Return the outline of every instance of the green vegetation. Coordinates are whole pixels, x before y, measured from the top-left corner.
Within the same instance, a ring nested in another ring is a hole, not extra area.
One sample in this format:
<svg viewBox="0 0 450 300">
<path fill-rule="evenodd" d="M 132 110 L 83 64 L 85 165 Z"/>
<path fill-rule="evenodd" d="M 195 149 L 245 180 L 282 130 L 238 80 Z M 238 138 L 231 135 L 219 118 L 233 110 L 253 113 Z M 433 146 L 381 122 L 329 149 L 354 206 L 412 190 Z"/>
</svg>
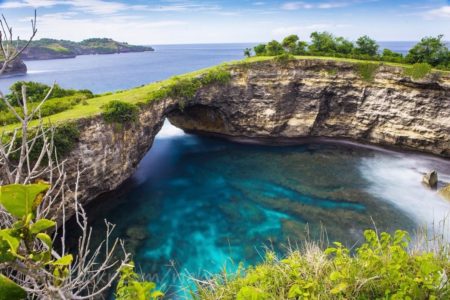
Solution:
<svg viewBox="0 0 450 300">
<path fill-rule="evenodd" d="M 151 95 L 151 100 L 158 100 L 166 97 L 170 97 L 178 100 L 178 105 L 182 111 L 187 103 L 194 98 L 197 92 L 201 87 L 213 84 L 227 84 L 231 79 L 231 73 L 223 68 L 218 67 L 209 70 L 198 76 L 179 77 L 177 76 L 172 78 L 168 84 L 155 91 Z"/>
<path fill-rule="evenodd" d="M 18 105 L 22 98 L 22 86 L 26 86 L 27 92 L 27 101 L 33 103 L 42 101 L 50 91 L 51 87 L 45 84 L 34 82 L 16 81 L 10 88 L 10 93 L 5 97 L 13 106 Z M 51 93 L 48 99 L 59 98 L 68 96 L 72 96 L 78 93 L 85 94 L 88 98 L 93 96 L 92 92 L 88 90 L 84 90 L 62 89 L 59 85 L 55 84 Z"/>
<path fill-rule="evenodd" d="M 56 227 L 56 221 L 36 217 L 36 213 L 45 195 L 50 188 L 46 182 L 26 185 L 16 184 L 0 186 L 0 203 L 6 211 L 18 220 L 8 228 L 0 229 L 0 263 L 8 266 L 13 271 L 27 272 L 27 268 L 31 268 L 29 272 L 39 275 L 32 277 L 39 282 L 52 281 L 55 287 L 59 287 L 71 276 L 69 271 L 74 261 L 72 254 L 65 254 L 60 257 L 55 258 L 52 252 L 54 248 L 53 240 L 47 232 Z M 117 300 L 144 300 L 149 299 L 154 300 L 164 296 L 156 287 L 155 283 L 141 280 L 134 270 L 134 264 L 123 266 L 115 295 Z M 16 300 L 25 299 L 27 294 L 23 288 L 4 275 L 0 275 L 0 299 Z M 58 290 L 54 290 L 55 298 L 59 298 Z M 42 245 L 34 248 L 33 245 Z"/>
<path fill-rule="evenodd" d="M 283 65 L 285 65 L 290 61 L 295 60 L 295 56 L 291 55 L 293 54 L 286 53 L 282 53 L 282 54 L 275 56 L 274 59 L 277 62 Z"/>
<path fill-rule="evenodd" d="M 80 90 L 64 89 L 57 85 L 55 85 L 53 90 L 47 101 L 41 106 L 40 116 L 44 117 L 68 110 L 80 103 L 94 97 L 91 91 L 87 90 Z M 19 105 L 22 98 L 21 84 L 25 84 L 27 88 L 27 106 L 29 110 L 35 109 L 50 90 L 50 86 L 44 84 L 33 82 L 25 82 L 21 81 L 11 85 L 11 93 L 6 96 L 7 101 L 14 107 L 20 116 L 23 116 L 23 112 Z M 16 116 L 9 110 L 2 100 L 0 103 L 0 125 L 12 124 L 18 121 Z M 39 117 L 37 114 L 35 118 Z"/>
<path fill-rule="evenodd" d="M 307 244 L 303 250 L 293 251 L 287 258 L 280 260 L 271 252 L 267 253 L 265 261 L 261 264 L 247 269 L 240 268 L 236 274 L 225 274 L 216 277 L 205 284 L 198 284 L 197 299 L 234 299 L 243 300 L 250 299 L 254 300 L 263 299 L 419 299 L 448 299 L 450 294 L 450 284 L 447 279 L 450 269 L 449 253 L 447 248 L 443 247 L 436 252 L 419 251 L 413 252 L 408 251 L 410 238 L 405 231 L 396 231 L 394 235 L 383 233 L 378 236 L 372 229 L 364 232 L 365 241 L 360 247 L 353 251 L 336 242 L 334 246 L 322 251 L 317 245 Z"/>
<path fill-rule="evenodd" d="M 118 42 L 107 38 L 91 38 L 80 42 L 76 42 L 65 40 L 43 39 L 32 41 L 28 48 L 22 53 L 22 58 L 27 59 L 42 59 L 57 58 L 72 57 L 83 54 L 108 54 L 126 52 L 133 52 L 152 51 L 152 47 L 130 45 L 127 43 Z M 18 42 L 20 47 L 26 44 L 22 40 Z"/>
<path fill-rule="evenodd" d="M 416 63 L 410 67 L 406 68 L 405 69 L 404 71 L 405 75 L 410 76 L 413 80 L 422 79 L 428 75 L 432 71 L 432 67 L 427 63 Z"/>
<path fill-rule="evenodd" d="M 362 62 L 357 64 L 358 73 L 361 78 L 365 81 L 369 82 L 373 81 L 376 74 L 377 69 L 379 68 L 379 64 L 375 63 L 366 62 Z"/>
<path fill-rule="evenodd" d="M 436 68 L 444 70 L 450 70 L 450 51 L 442 40 L 443 36 L 423 38 L 418 44 L 413 47 L 405 57 L 401 54 L 385 49 L 379 54 L 379 47 L 376 41 L 365 35 L 360 37 L 354 43 L 342 37 L 337 37 L 328 32 L 313 32 L 310 36 L 311 41 L 308 45 L 305 41 L 301 41 L 297 35 L 289 35 L 280 43 L 274 40 L 266 44 L 260 44 L 253 48 L 256 56 L 277 56 L 286 53 L 294 55 L 323 56 L 363 60 L 380 61 L 411 64 L 416 63 L 427 63 Z"/>
<path fill-rule="evenodd" d="M 102 115 L 105 120 L 109 123 L 116 123 L 120 124 L 129 123 L 137 122 L 139 109 L 137 105 L 125 102 L 118 100 L 113 100 L 103 106 L 103 111 Z"/>
<path fill-rule="evenodd" d="M 411 63 L 427 63 L 434 67 L 445 69 L 450 69 L 450 53 L 443 40 L 443 35 L 439 35 L 436 37 L 426 37 L 424 38 L 410 50 L 408 54 L 405 58 L 406 62 Z"/>
<path fill-rule="evenodd" d="M 58 157 L 62 158 L 68 155 L 75 146 L 80 136 L 80 132 L 78 127 L 75 122 L 65 122 L 52 127 L 51 124 L 45 126 L 44 130 L 51 130 L 51 133 L 48 134 L 49 138 L 52 137 L 53 141 L 54 150 Z M 30 157 L 31 161 L 37 161 L 40 155 L 44 142 L 43 138 L 37 138 L 33 146 L 30 150 Z M 37 135 L 42 135 L 42 132 L 38 132 L 33 129 L 29 129 L 28 136 L 30 139 L 35 137 Z M 20 131 L 15 141 L 16 147 L 17 149 L 21 141 L 20 139 L 22 135 Z M 12 155 L 11 159 L 18 160 L 20 153 L 17 151 Z M 5 139 L 11 138 L 7 136 L 2 137 Z"/>
<path fill-rule="evenodd" d="M 153 282 L 148 282 L 141 279 L 138 274 L 135 273 L 134 268 L 134 264 L 132 261 L 131 263 L 122 267 L 121 272 L 121 276 L 118 283 L 116 288 L 115 299 L 120 300 L 153 300 L 158 299 L 164 296 L 162 292 L 156 289 L 156 284 Z"/>
</svg>

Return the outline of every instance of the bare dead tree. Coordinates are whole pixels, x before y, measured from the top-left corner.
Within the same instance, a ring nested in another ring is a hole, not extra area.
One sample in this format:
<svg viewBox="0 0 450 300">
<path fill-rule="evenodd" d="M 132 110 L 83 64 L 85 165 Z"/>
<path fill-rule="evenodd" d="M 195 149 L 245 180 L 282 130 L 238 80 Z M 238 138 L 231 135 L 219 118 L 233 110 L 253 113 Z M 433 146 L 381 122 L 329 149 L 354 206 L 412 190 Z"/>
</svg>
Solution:
<svg viewBox="0 0 450 300">
<path fill-rule="evenodd" d="M 102 294 L 106 291 L 119 276 L 121 267 L 129 263 L 130 259 L 130 254 L 126 252 L 122 240 L 112 239 L 112 233 L 114 225 L 106 221 L 106 234 L 104 240 L 99 245 L 94 247 L 92 241 L 92 230 L 89 226 L 86 212 L 78 201 L 78 190 L 79 180 L 84 171 L 78 168 L 75 184 L 67 183 L 67 174 L 65 170 L 65 160 L 59 161 L 54 141 L 55 126 L 43 122 L 39 111 L 51 94 L 53 86 L 36 107 L 30 110 L 27 100 L 27 88 L 23 85 L 19 107 L 14 107 L 0 91 L 0 99 L 15 116 L 18 122 L 18 128 L 8 131 L 1 131 L 0 136 L 0 185 L 17 184 L 30 184 L 42 179 L 51 185 L 36 213 L 35 221 L 45 218 L 49 219 L 59 217 L 60 223 L 53 233 L 53 240 L 60 240 L 60 250 L 51 249 L 51 257 L 58 260 L 65 255 L 68 249 L 66 227 L 67 215 L 69 211 L 73 213 L 77 225 L 81 232 L 78 240 L 77 251 L 73 262 L 69 267 L 68 275 L 62 281 L 45 267 L 32 259 L 16 260 L 10 263 L 0 263 L 0 273 L 4 274 L 13 280 L 27 292 L 30 298 L 47 299 L 92 299 L 101 298 Z M 8 24 L 4 15 L 0 23 L 3 33 L 0 37 L 1 50 L 4 60 L 0 75 L 5 71 L 7 65 L 14 61 L 29 44 L 37 32 L 35 15 L 32 25 L 32 34 L 25 47 L 18 50 L 12 48 L 12 29 Z M 0 206 L 0 229 L 10 228 L 17 219 Z M 48 246 L 38 240 L 30 248 L 41 249 Z M 38 122 L 32 127 L 30 121 Z M 121 254 L 121 258 L 116 257 L 117 253 Z M 5 41 L 4 36 L 9 36 Z"/>
<path fill-rule="evenodd" d="M 3 61 L 0 71 L 0 75 L 3 74 L 7 67 L 18 58 L 19 58 L 21 54 L 29 45 L 35 36 L 37 32 L 36 21 L 36 10 L 34 13 L 34 17 L 31 21 L 32 32 L 29 39 L 25 43 L 24 45 L 20 47 L 20 38 L 18 37 L 16 41 L 14 38 L 13 31 L 12 27 L 8 23 L 3 13 L 0 20 L 0 25 L 1 29 L 0 34 L 0 54 Z"/>
</svg>

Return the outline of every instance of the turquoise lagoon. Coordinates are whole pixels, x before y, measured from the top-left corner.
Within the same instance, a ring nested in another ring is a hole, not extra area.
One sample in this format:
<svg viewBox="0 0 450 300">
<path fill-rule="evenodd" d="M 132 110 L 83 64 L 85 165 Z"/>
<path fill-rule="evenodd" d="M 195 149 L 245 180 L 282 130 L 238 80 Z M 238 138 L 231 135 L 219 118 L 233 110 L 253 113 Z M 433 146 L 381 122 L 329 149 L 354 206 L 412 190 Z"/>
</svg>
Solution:
<svg viewBox="0 0 450 300">
<path fill-rule="evenodd" d="M 245 265 L 259 262 L 268 249 L 282 255 L 306 240 L 321 240 L 324 244 L 339 240 L 350 247 L 358 243 L 364 230 L 376 226 L 378 230 L 389 231 L 404 229 L 414 232 L 418 227 L 438 223 L 450 210 L 450 204 L 420 184 L 422 173 L 430 169 L 438 169 L 443 180 L 449 180 L 450 162 L 433 157 L 399 152 L 335 141 L 311 141 L 304 144 L 285 146 L 274 146 L 237 143 L 216 138 L 187 135 L 167 123 L 132 178 L 116 191 L 94 202 L 88 210 L 98 237 L 104 219 L 117 224 L 116 235 L 125 239 L 139 269 L 164 286 L 169 295 L 177 297 L 186 293 L 180 288 L 193 278 L 202 278 L 224 270 L 235 270 L 241 263 Z"/>
</svg>

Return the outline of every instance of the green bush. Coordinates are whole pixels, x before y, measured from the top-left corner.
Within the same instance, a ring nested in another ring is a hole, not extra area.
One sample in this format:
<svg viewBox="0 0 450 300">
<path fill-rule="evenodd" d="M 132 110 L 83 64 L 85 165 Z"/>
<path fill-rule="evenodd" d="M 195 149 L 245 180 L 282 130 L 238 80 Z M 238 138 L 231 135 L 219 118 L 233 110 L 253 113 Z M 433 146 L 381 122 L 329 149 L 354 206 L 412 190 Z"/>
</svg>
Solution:
<svg viewBox="0 0 450 300">
<path fill-rule="evenodd" d="M 46 96 L 49 91 L 50 91 L 51 87 L 45 84 L 40 83 L 36 82 L 31 82 L 19 81 L 10 86 L 10 93 L 6 97 L 9 102 L 13 105 L 19 105 L 22 101 L 22 87 L 24 84 L 27 88 L 27 101 L 31 103 L 32 102 L 39 102 L 43 100 Z M 51 93 L 49 99 L 55 98 L 59 98 L 73 95 L 77 93 L 89 94 L 92 98 L 92 92 L 88 90 L 77 91 L 72 89 L 62 89 L 59 85 L 55 84 Z"/>
<path fill-rule="evenodd" d="M 287 53 L 283 53 L 283 54 L 278 55 L 274 57 L 274 60 L 278 63 L 284 65 L 285 65 L 290 61 L 295 60 L 295 57 L 291 54 Z"/>
<path fill-rule="evenodd" d="M 106 122 L 111 123 L 119 123 L 119 124 L 136 122 L 138 118 L 138 113 L 139 109 L 136 105 L 125 102 L 118 100 L 113 100 L 108 103 L 102 107 L 103 111 L 102 115 Z"/>
<path fill-rule="evenodd" d="M 412 253 L 408 252 L 410 238 L 405 231 L 396 231 L 394 235 L 383 233 L 378 236 L 372 229 L 364 232 L 365 242 L 353 252 L 339 243 L 323 251 L 317 245 L 309 244 L 302 250 L 293 251 L 287 258 L 280 260 L 272 253 L 267 253 L 265 261 L 261 264 L 247 269 L 240 268 L 236 274 L 225 274 L 212 279 L 205 285 L 199 284 L 197 290 L 197 299 L 418 299 L 448 299 L 450 291 L 450 284 L 447 280 L 447 275 L 450 271 L 450 265 L 448 249 L 444 247 L 435 253 L 425 251 Z"/>
<path fill-rule="evenodd" d="M 231 76 L 230 72 L 223 68 L 217 68 L 219 69 L 214 69 L 209 71 L 201 77 L 201 82 L 202 86 L 205 86 L 211 84 L 225 84 L 227 83 L 231 80 Z"/>
<path fill-rule="evenodd" d="M 404 74 L 408 76 L 415 80 L 421 79 L 427 76 L 432 70 L 432 66 L 427 63 L 416 63 L 410 67 L 406 68 L 405 67 Z"/>
<path fill-rule="evenodd" d="M 86 92 L 78 92 L 73 95 L 60 98 L 53 98 L 46 101 L 41 107 L 40 112 L 40 116 L 43 117 L 49 116 L 69 109 L 80 103 L 86 102 L 86 100 L 92 97 L 92 93 L 90 91 Z M 0 114 L 0 125 L 6 125 L 16 123 L 18 122 L 17 118 L 12 112 L 6 109 Z M 39 103 L 35 102 L 32 102 L 27 105 L 29 111 L 35 108 Z M 15 106 L 16 110 L 21 117 L 24 114 L 19 106 Z M 39 118 L 39 114 L 35 114 L 35 119 Z"/>
<path fill-rule="evenodd" d="M 379 64 L 371 63 L 358 63 L 357 66 L 358 73 L 361 78 L 365 81 L 369 82 L 373 81 L 377 70 L 379 68 Z"/>
</svg>

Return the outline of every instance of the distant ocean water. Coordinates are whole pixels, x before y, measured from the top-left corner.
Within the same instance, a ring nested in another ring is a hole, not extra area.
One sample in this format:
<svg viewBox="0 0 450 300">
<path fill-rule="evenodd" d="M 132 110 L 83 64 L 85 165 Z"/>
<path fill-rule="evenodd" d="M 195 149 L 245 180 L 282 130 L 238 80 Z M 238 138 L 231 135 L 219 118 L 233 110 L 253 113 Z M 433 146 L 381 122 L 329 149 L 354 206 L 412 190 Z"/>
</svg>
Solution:
<svg viewBox="0 0 450 300">
<path fill-rule="evenodd" d="M 180 45 L 154 45 L 155 52 L 100 55 L 84 55 L 71 59 L 62 59 L 38 61 L 26 61 L 29 74 L 0 79 L 0 90 L 6 92 L 11 84 L 19 80 L 36 81 L 49 84 L 56 82 L 64 88 L 89 89 L 97 93 L 127 89 L 152 82 L 165 79 L 171 76 L 188 72 L 218 64 L 223 62 L 242 59 L 244 57 L 243 50 L 248 47 L 254 47 L 255 43 L 245 44 L 202 44 Z M 387 48 L 405 54 L 417 42 L 379 42 L 380 49 Z"/>
</svg>

